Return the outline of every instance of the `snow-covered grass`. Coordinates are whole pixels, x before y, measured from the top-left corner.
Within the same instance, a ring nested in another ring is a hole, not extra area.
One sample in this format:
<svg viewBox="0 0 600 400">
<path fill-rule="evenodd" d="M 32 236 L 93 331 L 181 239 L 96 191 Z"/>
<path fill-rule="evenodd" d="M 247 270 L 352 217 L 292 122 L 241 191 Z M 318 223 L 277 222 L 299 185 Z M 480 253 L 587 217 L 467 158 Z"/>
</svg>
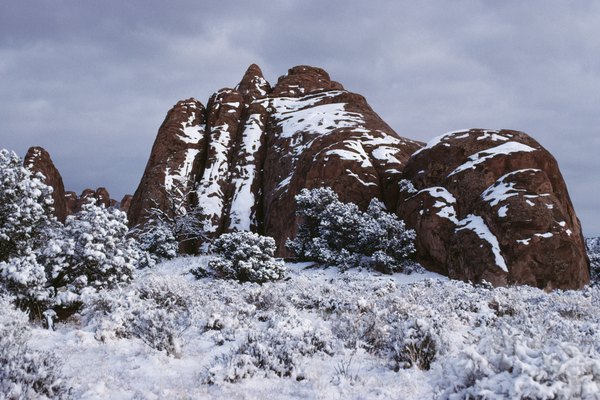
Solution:
<svg viewBox="0 0 600 400">
<path fill-rule="evenodd" d="M 184 257 L 161 263 L 151 270 L 139 270 L 128 286 L 87 296 L 82 311 L 69 321 L 57 324 L 55 332 L 34 326 L 27 344 L 34 351 L 54 353 L 63 363 L 61 371 L 75 398 L 140 399 L 186 398 L 245 399 L 345 399 L 522 398 L 595 398 L 600 391 L 600 289 L 591 286 L 580 291 L 547 293 L 531 287 L 493 288 L 452 281 L 433 273 L 384 275 L 371 271 L 326 269 L 288 262 L 286 279 L 260 284 L 208 278 L 197 280 L 187 271 L 207 264 L 207 257 Z"/>
</svg>

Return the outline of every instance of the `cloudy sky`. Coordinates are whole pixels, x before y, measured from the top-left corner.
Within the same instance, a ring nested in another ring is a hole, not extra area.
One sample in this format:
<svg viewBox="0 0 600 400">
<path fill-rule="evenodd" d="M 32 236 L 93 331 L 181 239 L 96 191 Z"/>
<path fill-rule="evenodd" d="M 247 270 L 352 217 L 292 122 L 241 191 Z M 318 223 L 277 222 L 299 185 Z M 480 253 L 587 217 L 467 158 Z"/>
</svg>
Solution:
<svg viewBox="0 0 600 400">
<path fill-rule="evenodd" d="M 586 235 L 600 235 L 600 5 L 600 1 L 377 1 L 299 0 L 245 1 L 55 0 L 1 1 L 0 7 L 0 147 L 12 149 L 23 155 L 31 144 L 46 147 L 62 174 L 67 188 L 79 192 L 87 187 L 107 186 L 114 199 L 135 191 L 157 131 L 168 109 L 179 99 L 195 97 L 204 102 L 216 89 L 235 86 L 250 63 L 258 63 L 271 83 L 294 65 L 305 64 L 323 67 L 349 90 L 363 94 L 374 108 L 401 136 L 426 141 L 444 132 L 468 127 L 507 128 L 527 131 L 555 155 L 561 167 Z"/>
</svg>

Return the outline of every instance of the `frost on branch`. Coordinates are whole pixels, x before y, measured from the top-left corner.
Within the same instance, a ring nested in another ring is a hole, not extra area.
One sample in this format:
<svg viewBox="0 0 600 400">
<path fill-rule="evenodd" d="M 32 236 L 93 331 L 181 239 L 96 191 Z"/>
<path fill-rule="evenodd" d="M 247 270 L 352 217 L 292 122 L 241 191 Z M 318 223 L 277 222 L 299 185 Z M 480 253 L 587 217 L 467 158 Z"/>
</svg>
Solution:
<svg viewBox="0 0 600 400">
<path fill-rule="evenodd" d="M 228 279 L 236 279 L 242 282 L 253 282 L 262 283 L 281 279 L 284 275 L 285 269 L 283 261 L 274 258 L 276 246 L 273 238 L 245 231 L 221 235 L 211 246 L 211 252 L 216 254 L 208 263 L 209 268 L 213 269 L 220 277 Z"/>
<path fill-rule="evenodd" d="M 411 266 L 410 257 L 414 250 L 415 231 L 406 229 L 404 222 L 386 212 L 383 204 L 377 199 L 372 200 L 366 212 L 362 212 L 355 204 L 340 202 L 335 192 L 328 188 L 320 188 L 311 190 L 304 189 L 296 196 L 297 214 L 302 218 L 296 238 L 287 242 L 287 246 L 301 259 L 311 260 L 344 268 L 367 266 L 388 273 L 403 271 L 410 271 Z"/>
</svg>

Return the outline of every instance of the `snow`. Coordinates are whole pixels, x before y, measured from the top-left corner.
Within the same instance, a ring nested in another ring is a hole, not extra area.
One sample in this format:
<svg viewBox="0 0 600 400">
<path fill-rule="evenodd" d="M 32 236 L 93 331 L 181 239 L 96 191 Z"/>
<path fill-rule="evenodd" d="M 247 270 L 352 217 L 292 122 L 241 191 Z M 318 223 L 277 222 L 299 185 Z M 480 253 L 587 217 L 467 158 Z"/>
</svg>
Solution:
<svg viewBox="0 0 600 400">
<path fill-rule="evenodd" d="M 368 155 L 365 151 L 361 143 L 357 141 L 353 140 L 345 140 L 341 143 L 346 147 L 343 149 L 337 149 L 326 151 L 324 155 L 335 155 L 344 160 L 355 161 L 359 163 L 362 168 L 367 168 L 373 166 L 370 160 Z"/>
<path fill-rule="evenodd" d="M 481 198 L 485 201 L 489 202 L 490 206 L 494 207 L 495 206 L 511 197 L 517 196 L 527 191 L 524 189 L 519 189 L 515 188 L 516 183 L 512 182 L 505 182 L 510 178 L 518 174 L 528 173 L 532 174 L 542 171 L 538 169 L 522 169 L 507 173 L 498 179 L 494 184 L 490 186 L 482 193 Z M 506 216 L 506 206 L 502 206 L 503 211 L 498 210 L 498 215 L 502 217 Z M 535 198 L 541 196 L 545 196 L 545 194 L 540 195 L 524 195 L 525 198 Z M 531 203 L 528 199 L 526 202 Z"/>
<path fill-rule="evenodd" d="M 176 181 L 182 184 L 186 185 L 191 176 L 192 172 L 192 168 L 196 157 L 200 151 L 196 149 L 186 149 L 185 157 L 182 163 L 178 169 L 176 173 L 172 174 L 168 166 L 165 170 L 165 177 L 164 184 L 166 192 L 170 192 L 174 189 L 175 181 Z"/>
<path fill-rule="evenodd" d="M 600 389 L 600 288 L 547 293 L 531 287 L 485 288 L 447 279 L 433 273 L 383 275 L 365 270 L 340 271 L 334 268 L 318 268 L 308 263 L 287 263 L 288 279 L 260 285 L 208 278 L 197 280 L 186 271 L 197 265 L 206 265 L 208 257 L 182 257 L 157 265 L 155 269 L 138 271 L 133 284 L 89 299 L 79 315 L 67 323 L 57 323 L 55 332 L 32 325 L 28 342 L 30 352 L 49 352 L 61 357 L 63 366 L 56 369 L 72 389 L 73 398 L 89 399 L 172 398 L 251 399 L 266 398 L 289 399 L 311 398 L 342 399 L 524 398 L 594 398 Z M 405 365 L 406 348 L 424 352 L 423 339 L 429 337 L 436 345 L 429 369 Z M 171 329 L 178 344 L 176 355 L 154 348 L 148 336 L 149 329 L 154 332 Z M 0 321 L 3 326 L 14 317 L 0 304 Z M 145 321 L 147 330 L 129 331 L 135 321 Z M 160 315 L 166 319 L 149 320 L 144 318 Z M 162 307 L 167 307 L 168 313 L 158 313 Z"/>
<path fill-rule="evenodd" d="M 518 152 L 531 152 L 536 151 L 536 149 L 518 142 L 510 141 L 495 147 L 484 150 L 469 156 L 469 161 L 461 165 L 451 172 L 448 177 L 469 169 L 475 169 L 477 165 L 481 164 L 499 155 L 506 155 Z"/>
<path fill-rule="evenodd" d="M 507 215 L 508 207 L 506 204 L 498 209 L 498 216 L 502 218 L 506 217 Z"/>
<path fill-rule="evenodd" d="M 382 146 L 374 149 L 371 153 L 374 158 L 381 161 L 388 163 L 399 164 L 403 164 L 394 156 L 400 151 L 396 148 L 387 146 Z"/>
<path fill-rule="evenodd" d="M 221 219 L 223 211 L 223 193 L 221 189 L 221 181 L 226 180 L 229 172 L 229 165 L 227 156 L 231 147 L 231 135 L 229 131 L 229 125 L 225 123 L 222 125 L 216 126 L 211 128 L 208 154 L 214 155 L 214 159 L 210 160 L 205 169 L 201 183 L 197 188 L 198 202 L 198 206 L 201 215 L 206 215 L 208 220 L 205 229 L 209 232 L 213 232 L 217 230 L 217 221 Z"/>
<path fill-rule="evenodd" d="M 255 205 L 255 199 L 251 189 L 253 184 L 257 178 L 256 174 L 255 155 L 260 149 L 261 139 L 265 133 L 259 114 L 253 114 L 248 117 L 248 121 L 242 133 L 242 147 L 240 150 L 241 157 L 239 163 L 236 167 L 237 176 L 234 180 L 234 191 L 230 211 L 231 228 L 239 230 L 250 230 L 252 226 L 256 224 L 255 216 L 252 210 Z"/>
<path fill-rule="evenodd" d="M 357 174 L 348 169 L 346 169 L 346 174 L 347 172 L 348 176 L 352 177 L 359 181 L 360 184 L 364 186 L 377 186 L 377 183 L 373 182 L 366 182 L 360 178 L 361 177 Z"/>
<path fill-rule="evenodd" d="M 431 140 L 423 147 L 414 152 L 411 156 L 415 156 L 425 150 L 430 149 L 436 146 L 441 143 L 445 140 L 449 138 L 454 137 L 455 139 L 460 138 L 465 138 L 469 136 L 469 129 L 463 129 L 459 130 L 453 131 L 435 137 Z M 463 135 L 457 136 L 462 133 Z"/>
<path fill-rule="evenodd" d="M 509 272 L 505 261 L 501 253 L 500 246 L 495 234 L 494 236 L 481 217 L 476 215 L 471 214 L 461 221 L 460 226 L 455 230 L 458 231 L 467 229 L 474 232 L 482 239 L 488 242 L 490 245 L 495 258 L 496 265 L 505 272 Z"/>
<path fill-rule="evenodd" d="M 440 217 L 448 219 L 454 223 L 458 225 L 459 223 L 456 210 L 454 206 L 456 203 L 456 199 L 448 190 L 443 187 L 430 187 L 421 190 L 414 195 L 413 197 L 421 193 L 428 193 L 432 197 L 443 200 L 444 201 L 436 201 L 432 207 L 436 208 L 440 210 L 436 213 Z"/>
<path fill-rule="evenodd" d="M 344 93 L 343 91 L 328 91 L 328 92 L 305 96 L 301 98 L 281 97 L 273 98 L 271 105 L 274 109 L 274 116 L 277 122 L 277 125 L 281 127 L 281 138 L 291 138 L 296 134 L 300 132 L 310 132 L 316 135 L 326 135 L 339 128 L 359 128 L 364 127 L 364 121 L 360 113 L 349 112 L 345 110 L 345 103 L 337 103 L 317 105 L 316 104 L 326 98 L 334 97 Z"/>
</svg>

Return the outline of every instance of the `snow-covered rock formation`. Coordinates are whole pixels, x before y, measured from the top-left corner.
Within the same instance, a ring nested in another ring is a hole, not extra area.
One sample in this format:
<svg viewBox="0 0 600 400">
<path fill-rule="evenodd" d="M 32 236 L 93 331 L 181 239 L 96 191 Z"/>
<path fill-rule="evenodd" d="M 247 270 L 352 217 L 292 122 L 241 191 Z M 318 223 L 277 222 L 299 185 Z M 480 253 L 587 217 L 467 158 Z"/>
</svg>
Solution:
<svg viewBox="0 0 600 400">
<path fill-rule="evenodd" d="M 346 91 L 322 69 L 305 66 L 294 67 L 271 88 L 257 65 L 251 65 L 236 89 L 222 89 L 212 96 L 202 117 L 203 106 L 194 100 L 180 102 L 170 111 L 160 129 L 142 180 L 131 202 L 129 217 L 132 226 L 143 222 L 151 208 L 157 206 L 167 210 L 174 196 L 188 196 L 177 203 L 186 205 L 170 212 L 186 212 L 184 208 L 197 207 L 209 238 L 234 230 L 253 230 L 276 238 L 280 254 L 285 254 L 283 243 L 295 234 L 296 222 L 294 197 L 303 188 L 330 186 L 339 193 L 341 199 L 366 207 L 374 196 L 381 199 L 393 210 L 398 195 L 397 184 L 402 166 L 421 144 L 398 136 L 369 106 L 362 96 Z M 189 107 L 194 103 L 194 113 Z"/>
<path fill-rule="evenodd" d="M 287 255 L 284 242 L 295 235 L 297 224 L 294 197 L 302 188 L 331 187 L 343 202 L 353 202 L 364 210 L 372 198 L 378 198 L 417 231 L 418 258 L 427 267 L 459 279 L 477 281 L 485 280 L 497 285 L 523 283 L 546 288 L 578 288 L 589 281 L 589 266 L 579 224 L 556 162 L 550 154 L 526 134 L 514 131 L 469 130 L 448 134 L 425 145 L 398 135 L 373 111 L 362 96 L 347 91 L 321 68 L 298 66 L 290 69 L 273 87 L 265 80 L 259 67 L 251 65 L 235 89 L 221 89 L 210 98 L 206 108 L 194 98 L 179 102 L 168 114 L 160 129 L 143 177 L 127 211 L 131 225 L 144 224 L 153 206 L 172 214 L 194 212 L 201 220 L 208 240 L 228 231 L 248 230 L 275 237 L 279 255 Z"/>
<path fill-rule="evenodd" d="M 417 247 L 420 261 L 429 268 L 455 278 L 479 282 L 485 280 L 496 285 L 522 283 L 543 288 L 579 288 L 589 281 L 589 268 L 581 228 L 556 161 L 549 152 L 529 136 L 521 132 L 506 130 L 495 131 L 473 129 L 449 133 L 433 140 L 413 155 L 403 172 L 404 185 L 397 211 L 417 233 Z"/>
</svg>

